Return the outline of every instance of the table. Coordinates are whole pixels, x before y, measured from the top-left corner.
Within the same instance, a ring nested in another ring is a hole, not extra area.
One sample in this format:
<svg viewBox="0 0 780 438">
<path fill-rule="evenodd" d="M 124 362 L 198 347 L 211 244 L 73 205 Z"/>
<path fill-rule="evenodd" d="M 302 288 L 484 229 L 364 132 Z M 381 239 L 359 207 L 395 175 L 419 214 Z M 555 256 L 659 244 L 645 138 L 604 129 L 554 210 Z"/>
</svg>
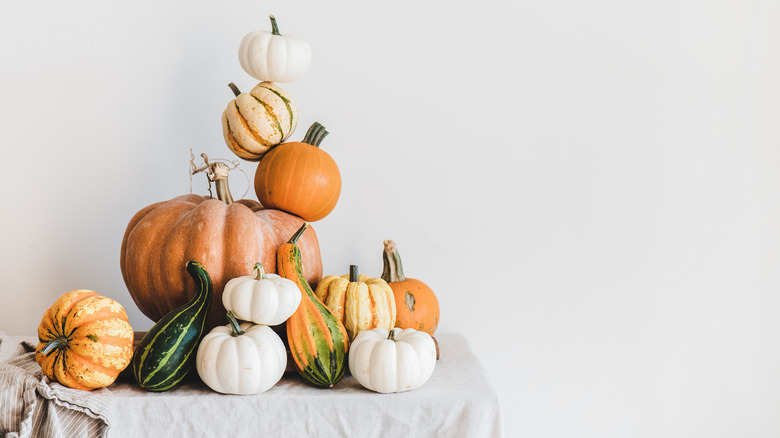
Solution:
<svg viewBox="0 0 780 438">
<path fill-rule="evenodd" d="M 418 390 L 394 394 L 380 394 L 364 389 L 349 374 L 332 389 L 318 389 L 307 384 L 294 373 L 287 373 L 278 384 L 264 394 L 247 396 L 227 395 L 214 392 L 194 377 L 172 390 L 161 393 L 146 392 L 131 380 L 121 379 L 109 386 L 113 407 L 108 434 L 108 438 L 181 436 L 276 437 L 292 436 L 297 437 L 503 437 L 502 415 L 497 395 L 489 385 L 482 367 L 462 334 L 437 334 L 441 355 L 430 380 Z M 12 339 L 6 339 L 0 346 L 0 358 L 6 354 Z"/>
</svg>

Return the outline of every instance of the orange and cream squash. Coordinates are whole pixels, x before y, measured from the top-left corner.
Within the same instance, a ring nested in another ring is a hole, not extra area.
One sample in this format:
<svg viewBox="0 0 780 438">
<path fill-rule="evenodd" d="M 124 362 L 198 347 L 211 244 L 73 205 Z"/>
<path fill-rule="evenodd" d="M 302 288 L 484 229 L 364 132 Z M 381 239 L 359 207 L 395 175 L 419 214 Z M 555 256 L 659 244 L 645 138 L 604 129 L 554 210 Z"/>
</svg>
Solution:
<svg viewBox="0 0 780 438">
<path fill-rule="evenodd" d="M 71 388 L 89 390 L 105 387 L 114 382 L 118 376 L 130 363 L 133 353 L 133 330 L 122 305 L 112 299 L 101 296 L 92 290 L 74 290 L 63 295 L 46 311 L 38 328 L 39 343 L 36 349 L 36 359 L 47 377 Z"/>
</svg>

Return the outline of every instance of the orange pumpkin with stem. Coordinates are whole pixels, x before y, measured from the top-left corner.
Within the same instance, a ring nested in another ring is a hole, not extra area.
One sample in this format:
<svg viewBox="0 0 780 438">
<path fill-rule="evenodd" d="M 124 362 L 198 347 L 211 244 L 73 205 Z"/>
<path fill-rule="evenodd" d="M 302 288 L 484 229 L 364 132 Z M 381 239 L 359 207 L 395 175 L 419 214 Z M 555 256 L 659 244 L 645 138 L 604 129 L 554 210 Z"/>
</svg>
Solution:
<svg viewBox="0 0 780 438">
<path fill-rule="evenodd" d="M 391 240 L 384 240 L 383 271 L 381 278 L 389 284 L 393 291 L 396 303 L 396 321 L 395 326 L 401 328 L 412 328 L 433 335 L 438 325 L 440 312 L 437 298 L 431 288 L 421 281 L 416 279 L 405 277 L 401 260 L 395 243 Z"/>
<path fill-rule="evenodd" d="M 317 221 L 327 216 L 334 209 L 340 195 L 341 181 L 339 170 L 333 158 L 319 147 L 323 139 L 328 133 L 322 125 L 316 122 L 308 130 L 302 142 L 287 142 L 275 147 L 265 154 L 259 163 L 256 171 L 254 185 L 258 199 L 265 208 L 278 209 L 300 217 L 308 222 Z"/>
<path fill-rule="evenodd" d="M 233 201 L 228 185 L 228 167 L 222 162 L 208 162 L 210 180 L 215 182 L 216 198 L 188 194 L 148 206 L 137 213 L 130 221 L 122 242 L 120 264 L 125 283 L 131 296 L 141 311 L 155 322 L 193 298 L 195 286 L 191 277 L 180 268 L 190 260 L 200 260 L 212 278 L 214 295 L 207 321 L 207 329 L 226 324 L 226 314 L 221 297 L 225 285 L 230 279 L 251 274 L 256 263 L 261 262 L 268 273 L 277 273 L 276 251 L 304 222 L 301 218 L 277 210 L 264 209 L 257 201 L 245 199 Z M 316 284 L 322 276 L 322 262 L 316 233 L 310 226 L 297 243 L 304 251 L 304 276 L 309 283 Z"/>
</svg>

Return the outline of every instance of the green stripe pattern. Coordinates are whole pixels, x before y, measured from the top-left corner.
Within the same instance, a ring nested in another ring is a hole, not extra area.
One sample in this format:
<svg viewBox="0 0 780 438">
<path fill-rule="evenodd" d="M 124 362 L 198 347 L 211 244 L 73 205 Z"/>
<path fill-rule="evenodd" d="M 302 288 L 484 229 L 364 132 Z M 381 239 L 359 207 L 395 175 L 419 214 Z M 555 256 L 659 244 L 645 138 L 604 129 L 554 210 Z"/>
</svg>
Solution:
<svg viewBox="0 0 780 438">
<path fill-rule="evenodd" d="M 193 260 L 187 263 L 187 271 L 196 283 L 196 295 L 191 301 L 167 314 L 150 329 L 135 350 L 132 363 L 135 380 L 145 389 L 151 391 L 164 391 L 172 388 L 182 381 L 189 371 L 193 368 L 196 350 L 205 333 L 206 319 L 213 295 L 213 286 L 209 275 L 201 263 Z"/>
</svg>

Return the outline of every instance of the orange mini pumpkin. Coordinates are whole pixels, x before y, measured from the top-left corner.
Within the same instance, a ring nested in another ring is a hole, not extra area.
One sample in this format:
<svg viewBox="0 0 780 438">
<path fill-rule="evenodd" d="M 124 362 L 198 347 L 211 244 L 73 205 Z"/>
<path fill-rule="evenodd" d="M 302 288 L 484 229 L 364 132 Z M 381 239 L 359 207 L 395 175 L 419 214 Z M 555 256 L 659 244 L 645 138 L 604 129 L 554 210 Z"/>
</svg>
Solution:
<svg viewBox="0 0 780 438">
<path fill-rule="evenodd" d="M 300 217 L 308 222 L 317 221 L 327 216 L 336 205 L 340 195 L 341 181 L 339 170 L 333 158 L 319 147 L 322 140 L 328 133 L 323 126 L 316 122 L 308 130 L 302 142 L 287 142 L 275 147 L 265 154 L 259 163 L 256 171 L 254 185 L 258 199 L 265 208 L 282 210 Z"/>
<path fill-rule="evenodd" d="M 74 290 L 61 296 L 45 313 L 38 329 L 39 344 L 36 349 L 36 359 L 47 377 L 71 388 L 86 390 L 92 390 L 110 385 L 127 366 L 132 358 L 133 331 L 124 309 L 118 302 L 89 290 Z"/>
<path fill-rule="evenodd" d="M 403 329 L 410 328 L 426 332 L 433 336 L 438 324 L 440 312 L 437 298 L 431 288 L 421 281 L 416 279 L 405 277 L 400 256 L 396 248 L 396 244 L 391 240 L 384 240 L 383 263 L 384 267 L 381 278 L 389 284 L 393 291 L 396 303 L 396 319 L 395 326 Z"/>
</svg>

